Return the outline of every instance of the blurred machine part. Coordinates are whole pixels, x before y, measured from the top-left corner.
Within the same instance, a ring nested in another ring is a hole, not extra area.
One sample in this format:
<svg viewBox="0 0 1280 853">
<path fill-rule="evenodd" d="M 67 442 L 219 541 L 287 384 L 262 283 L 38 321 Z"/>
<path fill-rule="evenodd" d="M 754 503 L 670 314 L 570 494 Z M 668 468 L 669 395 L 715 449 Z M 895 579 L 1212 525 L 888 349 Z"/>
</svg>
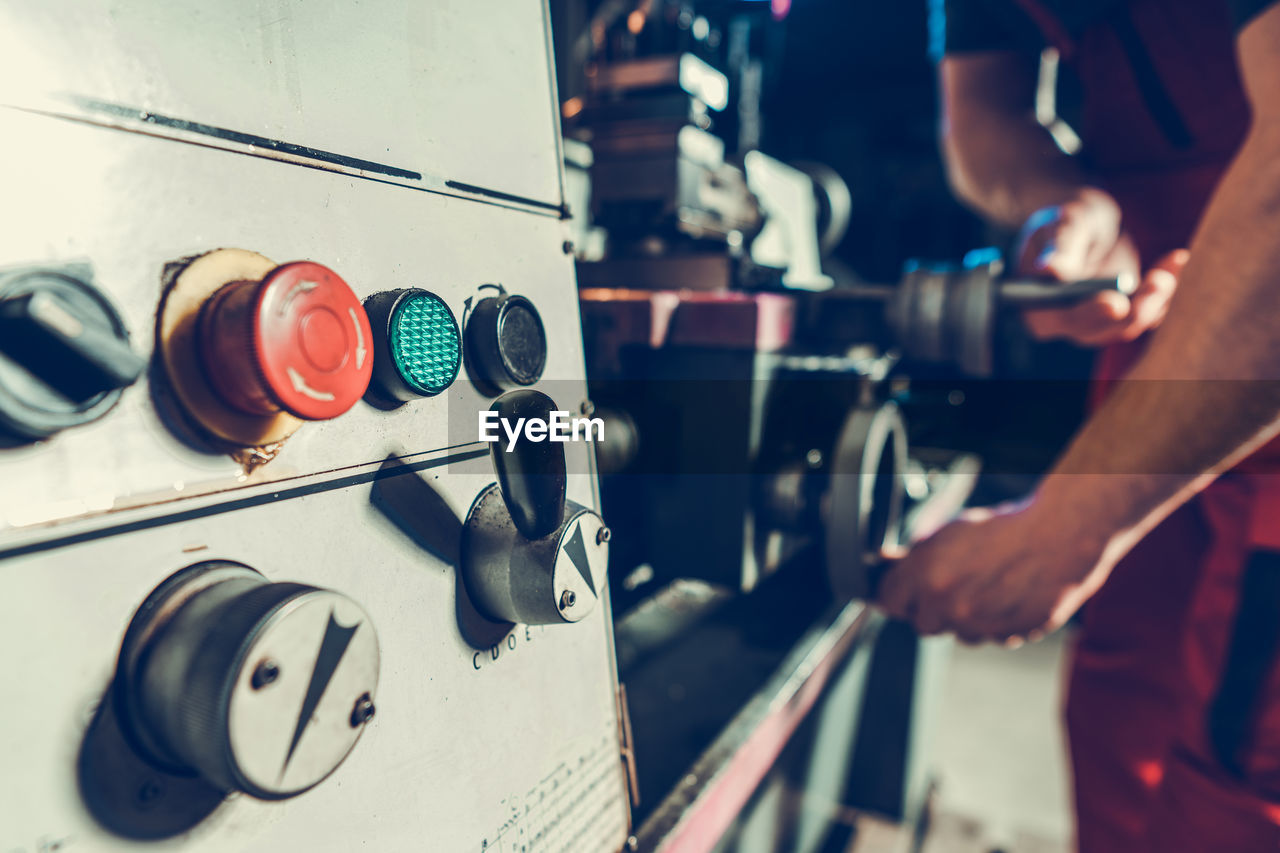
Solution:
<svg viewBox="0 0 1280 853">
<path fill-rule="evenodd" d="M 56 1 L 40 5 L 0 2 L 0 45 L 13 70 L 0 86 L 1 177 L 12 209 L 0 254 L 0 638 L 5 647 L 0 743 L 0 848 L 9 851 L 165 849 L 218 850 L 622 850 L 631 831 L 628 728 L 614 661 L 604 525 L 589 442 L 530 446 L 537 458 L 493 450 L 476 433 L 481 413 L 527 407 L 582 412 L 587 401 L 545 3 L 519 0 L 495 15 L 467 1 L 169 3 Z"/>
<path fill-rule="evenodd" d="M 923 643 L 899 626 L 888 625 L 866 605 L 882 549 L 897 542 L 910 518 L 950 515 L 962 505 L 975 475 L 970 456 L 940 454 L 924 462 L 910 455 L 891 373 L 898 359 L 881 330 L 820 347 L 810 338 L 818 298 L 834 292 L 821 257 L 847 226 L 850 189 L 832 172 L 809 163 L 794 167 L 739 144 L 758 131 L 722 131 L 723 109 L 748 117 L 757 94 L 736 95 L 729 79 L 660 32 L 707 9 L 707 31 L 734 32 L 737 69 L 758 68 L 738 13 L 759 21 L 759 9 L 732 3 L 654 4 L 615 17 L 618 29 L 639 27 L 630 53 L 606 32 L 579 101 L 566 104 L 566 132 L 591 149 L 591 221 L 578 227 L 597 236 L 578 259 L 580 294 L 592 402 L 611 427 L 600 451 L 603 505 L 613 534 L 610 575 L 621 678 L 627 685 L 640 796 L 639 850 L 815 850 L 840 843 L 840 809 L 875 808 L 913 827 L 925 810 L 931 686 L 945 657 L 945 644 Z M 884 324 L 886 299 L 863 299 L 867 322 Z"/>
<path fill-rule="evenodd" d="M 673 2 L 599 4 L 594 20 L 585 86 L 565 101 L 566 133 L 592 151 L 590 249 L 579 253 L 578 271 L 591 400 L 615 428 L 601 449 L 602 503 L 615 537 L 610 555 L 621 677 L 628 687 L 639 783 L 640 850 L 840 850 L 843 814 L 865 809 L 887 815 L 913 834 L 928 809 L 930 719 L 947 646 L 881 620 L 866 605 L 883 570 L 881 550 L 937 527 L 963 506 L 977 482 L 979 459 L 946 434 L 963 399 L 958 380 L 1006 376 L 1020 308 L 1066 304 L 1102 290 L 1131 291 L 1133 282 L 1117 279 L 1051 284 L 1008 277 L 998 252 L 974 251 L 960 264 L 909 263 L 895 283 L 860 282 L 828 263 L 850 222 L 854 188 L 820 163 L 786 164 L 757 149 L 764 67 L 772 21 L 761 3 Z M 720 51 L 694 30 L 727 38 Z M 931 436 L 930 445 L 914 446 L 912 434 Z"/>
<path fill-rule="evenodd" d="M 751 255 L 753 262 L 764 267 L 784 269 L 779 283 L 789 289 L 822 290 L 830 288 L 833 280 L 821 271 L 818 234 L 814 226 L 819 216 L 818 197 L 826 188 L 801 171 L 756 151 L 750 151 L 744 157 L 743 167 L 746 173 L 748 186 L 758 200 L 764 215 L 764 225 L 751 244 Z M 824 195 L 828 208 L 836 203 Z"/>
<path fill-rule="evenodd" d="M 853 338 L 899 351 L 910 365 L 948 365 L 967 376 L 987 378 L 1000 373 L 1011 341 L 1005 339 L 1009 321 L 1017 322 L 1017 312 L 1028 309 L 1068 306 L 1105 291 L 1131 295 L 1138 283 L 1130 274 L 1065 282 L 1049 282 L 1006 275 L 1004 261 L 995 249 L 972 250 L 961 264 L 910 262 L 897 285 L 875 284 L 853 285 L 816 297 L 807 308 L 808 340 L 812 346 L 837 350 Z"/>
<path fill-rule="evenodd" d="M 776 285 L 823 290 L 832 283 L 819 269 L 818 244 L 811 226 L 818 203 L 813 182 L 798 171 L 755 150 L 740 159 L 713 130 L 716 115 L 729 104 L 729 78 L 689 52 L 632 58 L 592 65 L 585 99 L 567 120 L 569 134 L 590 145 L 594 157 L 590 170 L 593 219 L 608 226 L 608 255 L 587 273 L 590 283 L 618 285 L 617 276 L 635 277 L 637 265 L 647 267 L 641 274 L 653 287 L 712 289 Z M 631 269 L 619 274 L 619 264 Z"/>
</svg>

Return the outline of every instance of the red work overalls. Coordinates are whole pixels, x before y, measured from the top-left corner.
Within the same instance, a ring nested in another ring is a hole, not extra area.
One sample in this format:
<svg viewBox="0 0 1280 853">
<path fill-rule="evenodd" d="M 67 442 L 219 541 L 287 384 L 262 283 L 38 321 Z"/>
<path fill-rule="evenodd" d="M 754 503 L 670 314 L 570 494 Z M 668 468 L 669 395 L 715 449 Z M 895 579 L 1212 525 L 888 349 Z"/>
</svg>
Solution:
<svg viewBox="0 0 1280 853">
<path fill-rule="evenodd" d="M 1280 676 L 1270 624 L 1280 625 L 1280 554 L 1280 514 L 1280 454 L 1272 445 L 1220 480 L 1141 542 L 1088 605 L 1072 662 L 1066 711 L 1075 780 L 1078 846 L 1082 853 L 1280 851 Z M 1043 0 L 1018 0 L 1081 80 L 1084 110 L 1080 130 L 1088 166 L 1116 198 L 1145 264 L 1186 245 L 1214 187 L 1244 138 L 1249 113 L 1237 71 L 1233 25 L 1226 0 L 1138 0 L 1115 3 L 1102 19 L 1073 33 Z M 1120 377 L 1139 354 L 1141 342 L 1107 349 L 1098 371 L 1102 379 Z"/>
</svg>

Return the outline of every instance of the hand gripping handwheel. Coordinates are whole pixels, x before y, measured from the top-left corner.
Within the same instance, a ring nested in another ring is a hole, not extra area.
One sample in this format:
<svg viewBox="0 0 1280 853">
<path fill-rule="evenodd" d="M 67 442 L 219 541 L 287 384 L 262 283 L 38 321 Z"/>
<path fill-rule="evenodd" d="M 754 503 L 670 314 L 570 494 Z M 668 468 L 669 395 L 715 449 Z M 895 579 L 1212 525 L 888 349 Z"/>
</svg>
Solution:
<svg viewBox="0 0 1280 853">
<path fill-rule="evenodd" d="M 907 444 L 905 428 L 897 406 L 890 401 L 878 407 L 860 406 L 850 411 L 843 424 L 837 441 L 824 510 L 825 549 L 828 577 L 837 599 L 873 599 L 887 567 L 882 551 L 898 544 L 904 497 L 903 474 L 907 458 Z"/>
</svg>

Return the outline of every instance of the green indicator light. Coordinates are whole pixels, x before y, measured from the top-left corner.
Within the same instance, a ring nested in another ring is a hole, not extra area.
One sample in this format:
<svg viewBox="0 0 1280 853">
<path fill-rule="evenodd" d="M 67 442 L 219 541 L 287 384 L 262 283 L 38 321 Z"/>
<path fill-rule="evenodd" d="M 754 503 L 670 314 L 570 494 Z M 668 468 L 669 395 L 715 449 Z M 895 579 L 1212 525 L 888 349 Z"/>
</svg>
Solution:
<svg viewBox="0 0 1280 853">
<path fill-rule="evenodd" d="M 397 308 L 390 330 L 390 350 L 397 370 L 406 383 L 423 395 L 435 395 L 446 389 L 455 379 L 461 363 L 461 346 L 459 329 L 450 310 L 438 296 L 424 292 L 419 292 L 403 300 Z"/>
</svg>

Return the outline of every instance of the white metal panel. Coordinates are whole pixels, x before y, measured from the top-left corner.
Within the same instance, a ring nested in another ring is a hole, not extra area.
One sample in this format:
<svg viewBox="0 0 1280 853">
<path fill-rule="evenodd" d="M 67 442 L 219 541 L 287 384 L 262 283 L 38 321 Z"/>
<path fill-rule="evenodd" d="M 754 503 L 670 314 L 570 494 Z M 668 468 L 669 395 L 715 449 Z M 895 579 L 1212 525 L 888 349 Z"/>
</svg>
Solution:
<svg viewBox="0 0 1280 853">
<path fill-rule="evenodd" d="M 23 104 L 48 97 L 64 105 L 81 98 L 274 139 L 516 195 L 558 206 L 561 202 L 556 118 L 543 3 L 532 0 L 360 0 L 251 0 L 244 2 L 113 0 L 5 0 L 0 3 L 0 101 Z"/>
<path fill-rule="evenodd" d="M 553 218 L 298 166 L 58 119 L 0 109 L 0 133 L 8 155 L 0 161 L 0 181 L 15 213 L 0 231 L 0 266 L 85 259 L 93 266 L 97 284 L 117 303 L 140 351 L 149 353 L 165 264 L 218 247 L 250 248 L 280 262 L 310 258 L 337 270 L 361 298 L 392 288 L 423 287 L 441 294 L 460 320 L 480 284 L 499 283 L 534 300 L 549 329 L 549 354 L 542 387 L 564 408 L 574 409 L 585 395 L 582 347 L 571 259 L 561 251 L 566 225 Z M 362 402 L 337 420 L 306 424 L 288 440 L 279 456 L 246 479 L 243 468 L 226 455 L 199 452 L 179 442 L 157 412 L 147 380 L 127 390 L 119 406 L 101 420 L 29 448 L 0 450 L 0 545 L 32 522 L 157 501 L 378 461 L 390 454 L 419 453 L 477 439 L 476 413 L 490 402 L 462 376 L 447 393 L 385 413 Z M 570 444 L 571 470 L 586 471 L 583 447 Z M 590 493 L 574 498 L 589 504 Z"/>
<path fill-rule="evenodd" d="M 627 829 L 626 798 L 613 701 L 608 609 L 598 608 L 580 624 L 516 629 L 493 651 L 469 647 L 456 627 L 454 569 L 425 554 L 370 505 L 370 486 L 360 485 L 0 561 L 0 645 L 7 650 L 0 697 L 5 723 L 0 729 L 0 849 L 34 851 L 39 840 L 71 839 L 68 850 L 121 850 L 136 845 L 108 834 L 84 811 L 75 788 L 75 758 L 93 709 L 112 676 L 118 644 L 131 614 L 154 586 L 178 568 L 208 558 L 247 562 L 274 580 L 300 581 L 341 590 L 367 609 L 378 635 L 383 657 L 376 716 L 345 763 L 319 787 L 288 801 L 266 803 L 237 795 L 188 834 L 157 846 L 162 850 L 351 851 L 371 843 L 384 850 L 477 851 L 484 849 L 598 851 L 621 848 Z M 448 473 L 433 482 L 455 503 L 467 501 L 486 478 Z"/>
<path fill-rule="evenodd" d="M 628 821 L 607 602 L 580 624 L 515 630 L 494 649 L 472 649 L 458 626 L 457 570 L 428 555 L 371 504 L 370 476 L 387 456 L 440 465 L 422 473 L 460 514 L 493 478 L 487 459 L 455 460 L 476 450 L 476 414 L 490 403 L 463 375 L 447 393 L 385 412 L 362 402 L 337 420 L 305 424 L 273 460 L 250 473 L 227 455 L 182 440 L 156 407 L 167 395 L 154 371 L 126 391 L 119 406 L 99 421 L 28 447 L 0 447 L 0 708 L 0 850 L 114 850 L 137 846 L 108 834 L 89 817 L 76 788 L 75 761 L 88 721 L 110 678 L 124 627 L 149 590 L 178 568 L 212 557 L 243 561 L 275 580 L 303 581 L 349 594 L 369 611 L 383 650 L 375 720 L 335 776 L 295 799 L 270 804 L 237 795 L 188 833 L 150 846 L 170 850 L 353 850 L 368 842 L 388 850 L 602 850 L 622 847 Z M 587 393 L 572 260 L 562 252 L 566 224 L 517 200 L 505 207 L 438 194 L 442 181 L 382 180 L 374 169 L 311 169 L 254 144 L 149 125 L 144 117 L 107 121 L 75 98 L 89 98 L 364 159 L 559 205 L 559 165 L 542 4 L 521 0 L 170 3 L 0 1 L 0 100 L 24 109 L 0 109 L 0 178 L 9 212 L 0 231 L 0 266 L 88 262 L 98 285 L 120 308 L 140 353 L 149 354 L 166 265 L 221 246 L 251 249 L 280 262 L 309 258 L 336 269 L 360 297 L 396 287 L 424 287 L 440 294 L 460 319 L 481 285 L 497 282 L 532 299 L 548 327 L 549 353 L 541 389 L 572 410 Z M 596 507 L 588 449 L 570 444 L 569 498 Z"/>
</svg>

